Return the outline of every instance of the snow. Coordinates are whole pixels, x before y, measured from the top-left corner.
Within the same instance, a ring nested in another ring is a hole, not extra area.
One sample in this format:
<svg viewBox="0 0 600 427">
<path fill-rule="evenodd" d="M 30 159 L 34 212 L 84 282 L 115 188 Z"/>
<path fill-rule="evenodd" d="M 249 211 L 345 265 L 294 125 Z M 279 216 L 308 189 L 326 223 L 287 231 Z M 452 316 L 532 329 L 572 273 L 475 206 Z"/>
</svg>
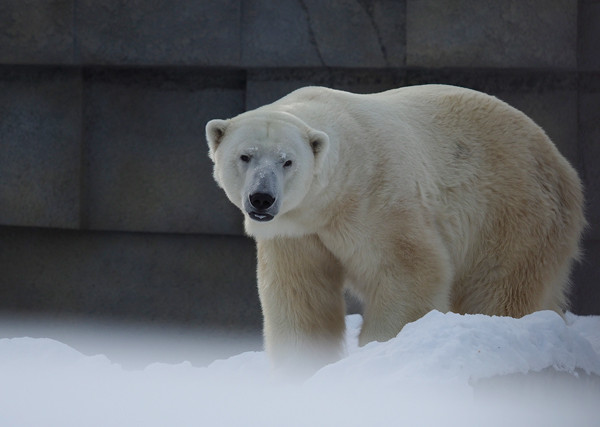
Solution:
<svg viewBox="0 0 600 427">
<path fill-rule="evenodd" d="M 323 368 L 301 385 L 282 382 L 271 374 L 266 355 L 261 351 L 248 351 L 199 367 L 187 361 L 149 363 L 133 368 L 121 365 L 121 359 L 131 366 L 131 354 L 111 348 L 106 336 L 86 328 L 86 353 L 92 348 L 103 354 L 86 355 L 71 345 L 81 346 L 81 340 L 68 345 L 55 339 L 22 337 L 0 339 L 0 426 L 195 426 L 216 425 L 220 426 L 401 425 L 596 426 L 600 425 L 600 316 L 583 317 L 567 313 L 566 322 L 554 312 L 538 312 L 520 319 L 474 315 L 445 314 L 434 311 L 406 326 L 396 338 L 384 343 L 371 343 L 361 348 L 356 344 L 362 318 L 358 315 L 347 316 L 347 357 Z M 193 345 L 185 344 L 186 340 L 202 340 L 194 335 L 173 337 L 145 334 L 157 343 L 170 349 L 169 360 L 192 358 Z M 26 335 L 28 329 L 5 320 L 0 323 L 0 336 L 11 336 L 10 330 Z M 135 334 L 125 339 L 115 339 L 119 346 L 135 345 Z M 100 348 L 92 346 L 95 335 L 102 337 Z M 148 358 L 148 345 L 139 355 Z M 66 334 L 61 340 L 70 341 Z"/>
</svg>

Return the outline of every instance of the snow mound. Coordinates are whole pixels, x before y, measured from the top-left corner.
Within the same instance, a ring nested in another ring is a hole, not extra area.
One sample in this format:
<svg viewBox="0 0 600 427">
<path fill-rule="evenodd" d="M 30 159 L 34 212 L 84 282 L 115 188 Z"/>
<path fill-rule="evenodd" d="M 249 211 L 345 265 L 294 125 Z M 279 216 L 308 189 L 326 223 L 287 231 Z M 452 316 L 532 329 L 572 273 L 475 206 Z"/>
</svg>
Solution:
<svg viewBox="0 0 600 427">
<path fill-rule="evenodd" d="M 318 381 L 339 378 L 359 383 L 370 382 L 392 386 L 400 386 L 414 380 L 426 386 L 447 383 L 467 386 L 470 382 L 495 376 L 519 373 L 538 372 L 548 368 L 575 375 L 581 369 L 587 374 L 600 375 L 600 358 L 589 341 L 575 330 L 567 325 L 559 315 L 551 311 L 539 312 L 519 319 L 494 317 L 482 315 L 462 315 L 432 311 L 421 319 L 406 326 L 396 338 L 384 343 L 371 343 L 351 353 L 348 357 L 319 371 L 311 381 Z M 600 327 L 600 323 L 597 318 L 596 326 Z"/>
<path fill-rule="evenodd" d="M 133 425 L 156 426 L 217 425 L 221 426 L 392 425 L 600 425 L 600 332 L 600 317 L 567 316 L 567 323 L 554 312 L 538 312 L 520 319 L 471 315 L 444 314 L 434 311 L 406 326 L 396 338 L 384 343 L 371 343 L 359 349 L 357 339 L 362 319 L 357 315 L 347 316 L 347 357 L 320 370 L 302 385 L 281 384 L 270 375 L 267 358 L 263 352 L 246 352 L 199 369 L 188 362 L 177 364 L 154 363 L 139 371 L 126 370 L 103 355 L 87 356 L 56 340 L 25 338 L 0 339 L 0 424 L 15 426 L 110 426 Z M 504 384 L 500 392 L 489 392 L 495 382 Z"/>
</svg>

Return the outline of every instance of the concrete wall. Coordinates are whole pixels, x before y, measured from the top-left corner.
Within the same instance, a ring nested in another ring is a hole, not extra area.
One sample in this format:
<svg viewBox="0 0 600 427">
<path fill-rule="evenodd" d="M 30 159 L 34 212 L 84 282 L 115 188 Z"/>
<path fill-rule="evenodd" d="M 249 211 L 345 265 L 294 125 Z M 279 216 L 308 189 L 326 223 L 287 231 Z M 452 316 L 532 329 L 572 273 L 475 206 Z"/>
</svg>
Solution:
<svg viewBox="0 0 600 427">
<path fill-rule="evenodd" d="M 103 0 L 3 0 L 0 9 L 0 310 L 100 315 L 258 329 L 261 321 L 255 286 L 254 244 L 242 235 L 241 216 L 213 183 L 203 130 L 207 119 L 229 117 L 274 100 L 299 86 L 317 84 L 359 92 L 369 92 L 422 83 L 452 83 L 491 93 L 523 110 L 544 127 L 566 157 L 576 166 L 585 182 L 590 228 L 586 236 L 586 258 L 574 273 L 573 311 L 600 314 L 600 169 L 596 164 L 600 157 L 600 0 L 504 0 L 341 0 L 333 2 L 314 0 L 151 0 Z"/>
</svg>

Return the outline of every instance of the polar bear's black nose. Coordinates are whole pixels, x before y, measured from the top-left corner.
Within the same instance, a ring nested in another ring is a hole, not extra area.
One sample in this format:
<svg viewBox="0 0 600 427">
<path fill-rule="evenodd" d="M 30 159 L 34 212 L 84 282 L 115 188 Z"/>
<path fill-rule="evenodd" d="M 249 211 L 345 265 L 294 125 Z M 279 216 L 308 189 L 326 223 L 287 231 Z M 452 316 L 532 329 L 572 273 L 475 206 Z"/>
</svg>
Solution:
<svg viewBox="0 0 600 427">
<path fill-rule="evenodd" d="M 260 211 L 265 210 L 272 206 L 272 205 L 275 200 L 276 199 L 269 194 L 265 193 L 254 193 L 249 196 L 250 202 L 253 207 Z"/>
</svg>

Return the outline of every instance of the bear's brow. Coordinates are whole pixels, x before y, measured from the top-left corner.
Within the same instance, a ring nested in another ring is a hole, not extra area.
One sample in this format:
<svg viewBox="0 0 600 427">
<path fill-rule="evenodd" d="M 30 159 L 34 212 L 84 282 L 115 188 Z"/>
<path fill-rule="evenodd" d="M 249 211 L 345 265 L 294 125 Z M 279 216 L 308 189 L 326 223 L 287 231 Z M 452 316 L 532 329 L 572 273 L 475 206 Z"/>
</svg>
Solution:
<svg viewBox="0 0 600 427">
<path fill-rule="evenodd" d="M 276 124 L 281 125 L 288 127 L 298 128 L 299 127 L 295 124 L 283 119 L 275 117 L 269 117 L 267 120 L 263 117 L 246 117 L 238 123 L 240 127 L 247 123 L 249 124 L 258 122 L 264 124 L 268 136 L 269 128 Z"/>
</svg>

